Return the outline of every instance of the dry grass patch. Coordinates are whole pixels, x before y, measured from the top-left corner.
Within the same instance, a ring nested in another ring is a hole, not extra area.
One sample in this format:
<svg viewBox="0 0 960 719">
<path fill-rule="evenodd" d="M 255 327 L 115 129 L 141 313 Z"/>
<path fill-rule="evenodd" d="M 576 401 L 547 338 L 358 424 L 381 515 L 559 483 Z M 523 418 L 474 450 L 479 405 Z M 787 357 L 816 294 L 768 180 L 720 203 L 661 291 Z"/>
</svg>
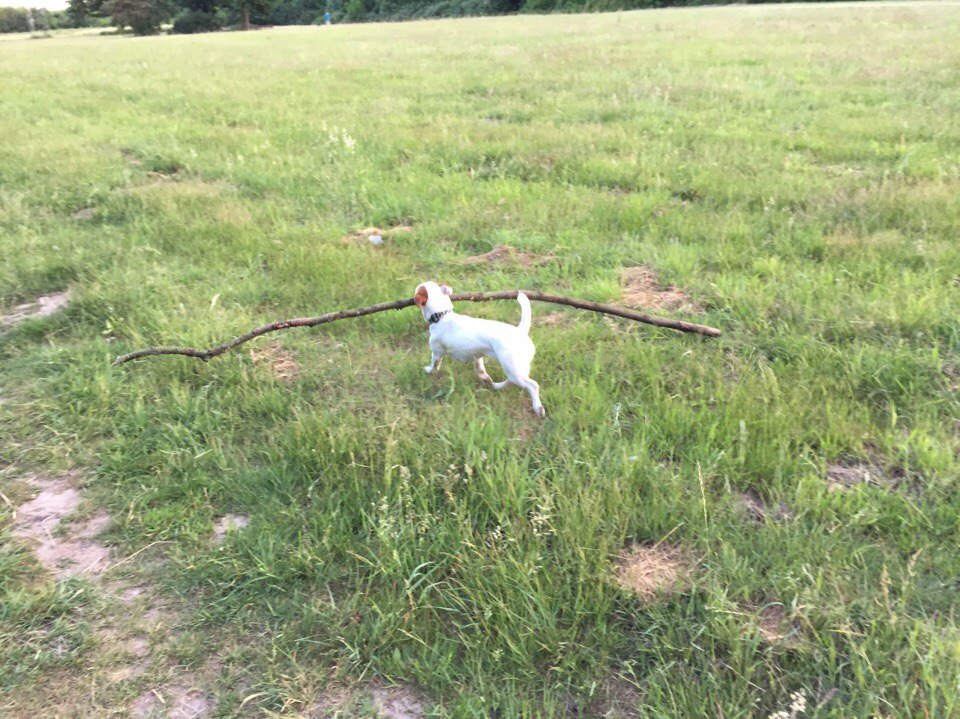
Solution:
<svg viewBox="0 0 960 719">
<path fill-rule="evenodd" d="M 291 383 L 299 374 L 299 366 L 293 358 L 293 354 L 279 343 L 272 343 L 267 345 L 250 349 L 249 354 L 255 366 L 266 366 L 273 376 L 284 383 Z"/>
<path fill-rule="evenodd" d="M 521 250 L 505 244 L 499 244 L 486 253 L 465 257 L 460 262 L 465 265 L 475 265 L 490 264 L 500 266 L 510 264 L 518 265 L 524 267 L 532 267 L 545 264 L 555 259 L 553 255 L 542 255 Z"/>
<path fill-rule="evenodd" d="M 682 591 L 690 586 L 690 579 L 693 573 L 692 562 L 685 552 L 678 547 L 667 545 L 634 545 L 622 554 L 617 565 L 616 580 L 619 585 L 634 592 L 644 601 L 652 601 L 662 596 Z"/>
</svg>

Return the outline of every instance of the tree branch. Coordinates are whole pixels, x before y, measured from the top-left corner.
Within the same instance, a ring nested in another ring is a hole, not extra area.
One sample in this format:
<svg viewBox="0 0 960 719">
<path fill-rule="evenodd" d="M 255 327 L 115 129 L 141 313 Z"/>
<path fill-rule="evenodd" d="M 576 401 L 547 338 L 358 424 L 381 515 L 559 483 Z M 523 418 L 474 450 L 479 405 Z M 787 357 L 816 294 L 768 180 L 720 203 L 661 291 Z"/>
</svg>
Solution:
<svg viewBox="0 0 960 719">
<path fill-rule="evenodd" d="M 159 355 L 182 355 L 207 360 L 220 355 L 237 346 L 267 333 L 297 327 L 311 327 L 343 319 L 360 317 L 390 310 L 398 310 L 414 305 L 413 299 L 404 299 L 355 309 L 329 313 L 317 317 L 288 319 L 268 324 L 250 331 L 225 343 L 209 349 L 200 349 L 180 347 L 150 347 L 117 357 L 111 366 L 117 366 L 141 357 Z M 656 316 L 620 307 L 528 290 L 522 290 L 530 300 L 564 305 L 619 317 L 683 332 L 715 337 L 722 335 L 719 329 Z M 465 293 L 455 295 L 450 299 L 457 301 L 484 302 L 494 300 L 516 299 L 520 290 Z"/>
</svg>

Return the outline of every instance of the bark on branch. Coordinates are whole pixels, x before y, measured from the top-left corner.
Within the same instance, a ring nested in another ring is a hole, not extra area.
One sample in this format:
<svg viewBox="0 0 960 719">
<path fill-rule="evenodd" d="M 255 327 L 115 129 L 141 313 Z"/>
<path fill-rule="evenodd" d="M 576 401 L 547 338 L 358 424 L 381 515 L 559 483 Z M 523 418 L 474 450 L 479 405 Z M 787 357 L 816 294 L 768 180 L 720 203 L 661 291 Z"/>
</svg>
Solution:
<svg viewBox="0 0 960 719">
<path fill-rule="evenodd" d="M 354 309 L 328 313 L 317 317 L 289 319 L 271 323 L 250 331 L 225 343 L 209 349 L 200 349 L 181 347 L 150 347 L 117 357 L 111 366 L 117 366 L 141 357 L 159 355 L 182 355 L 207 360 L 220 355 L 235 347 L 267 333 L 297 327 L 311 327 L 343 319 L 360 317 L 390 310 L 398 310 L 414 305 L 413 299 L 405 299 Z M 558 304 L 619 317 L 683 332 L 715 337 L 720 336 L 722 331 L 715 328 L 651 315 L 626 308 L 528 290 L 522 290 L 530 300 Z M 488 301 L 516 299 L 519 290 L 464 293 L 454 295 L 451 299 L 457 301 L 484 302 Z"/>
</svg>

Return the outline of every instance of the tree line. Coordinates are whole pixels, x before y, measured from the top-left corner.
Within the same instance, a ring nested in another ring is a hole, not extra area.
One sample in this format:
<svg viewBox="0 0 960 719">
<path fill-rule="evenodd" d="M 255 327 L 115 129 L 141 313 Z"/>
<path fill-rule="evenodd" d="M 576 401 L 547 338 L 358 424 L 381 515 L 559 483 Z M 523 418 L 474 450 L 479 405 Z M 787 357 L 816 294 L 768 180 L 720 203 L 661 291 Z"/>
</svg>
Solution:
<svg viewBox="0 0 960 719">
<path fill-rule="evenodd" d="M 112 24 L 122 31 L 128 28 L 135 34 L 155 34 L 172 21 L 171 32 L 192 33 L 231 29 L 249 29 L 261 26 L 322 24 L 328 12 L 333 23 L 402 20 L 524 13 L 577 12 L 594 12 L 684 6 L 727 4 L 734 1 L 750 4 L 790 1 L 830 2 L 834 0 L 69 0 L 68 10 L 56 12 L 0 7 L 0 32 L 33 32 L 62 28 Z"/>
</svg>

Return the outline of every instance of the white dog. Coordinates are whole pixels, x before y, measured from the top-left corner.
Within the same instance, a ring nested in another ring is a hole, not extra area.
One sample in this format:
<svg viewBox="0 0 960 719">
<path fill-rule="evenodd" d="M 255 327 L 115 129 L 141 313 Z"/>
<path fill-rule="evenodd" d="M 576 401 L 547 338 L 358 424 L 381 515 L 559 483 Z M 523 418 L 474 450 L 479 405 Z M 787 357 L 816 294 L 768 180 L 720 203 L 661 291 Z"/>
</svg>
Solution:
<svg viewBox="0 0 960 719">
<path fill-rule="evenodd" d="M 429 374 L 439 370 L 443 357 L 448 355 L 461 362 L 473 361 L 480 380 L 499 390 L 511 383 L 529 392 L 535 413 L 542 418 L 547 414 L 539 398 L 539 385 L 528 376 L 536 348 L 529 336 L 531 321 L 531 305 L 525 294 L 519 293 L 517 299 L 521 307 L 521 317 L 519 325 L 515 327 L 502 322 L 471 317 L 454 313 L 451 298 L 452 290 L 448 285 L 427 281 L 417 287 L 414 297 L 415 304 L 421 309 L 424 319 L 429 325 L 432 362 L 423 369 Z M 497 359 L 507 376 L 507 381 L 494 382 L 485 370 L 484 357 Z"/>
</svg>

